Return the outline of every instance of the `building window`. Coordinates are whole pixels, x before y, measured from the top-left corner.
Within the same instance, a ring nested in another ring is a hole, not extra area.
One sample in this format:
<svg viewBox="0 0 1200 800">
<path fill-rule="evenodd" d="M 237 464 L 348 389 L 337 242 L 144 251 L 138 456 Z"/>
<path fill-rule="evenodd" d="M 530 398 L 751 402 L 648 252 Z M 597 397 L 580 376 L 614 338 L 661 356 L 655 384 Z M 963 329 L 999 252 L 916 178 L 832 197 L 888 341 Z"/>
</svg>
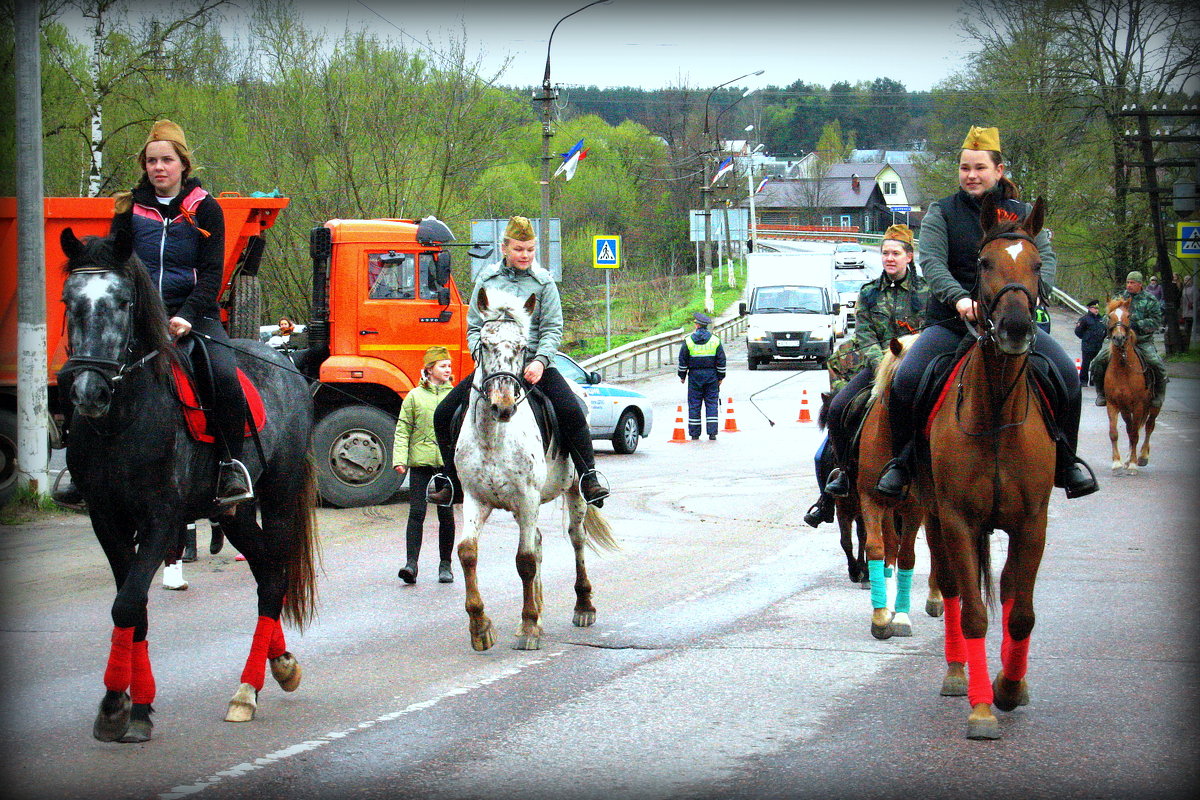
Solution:
<svg viewBox="0 0 1200 800">
<path fill-rule="evenodd" d="M 839 223 L 841 227 L 850 227 L 852 224 L 852 219 L 850 215 L 844 215 L 846 214 L 840 216 L 840 223 Z"/>
<path fill-rule="evenodd" d="M 887 181 L 882 183 L 882 190 L 885 195 L 895 195 L 897 192 L 897 182 L 893 181 Z"/>
<path fill-rule="evenodd" d="M 832 227 L 834 223 L 833 222 L 833 217 L 830 215 L 826 215 L 821 217 L 821 225 L 827 227 Z"/>
</svg>

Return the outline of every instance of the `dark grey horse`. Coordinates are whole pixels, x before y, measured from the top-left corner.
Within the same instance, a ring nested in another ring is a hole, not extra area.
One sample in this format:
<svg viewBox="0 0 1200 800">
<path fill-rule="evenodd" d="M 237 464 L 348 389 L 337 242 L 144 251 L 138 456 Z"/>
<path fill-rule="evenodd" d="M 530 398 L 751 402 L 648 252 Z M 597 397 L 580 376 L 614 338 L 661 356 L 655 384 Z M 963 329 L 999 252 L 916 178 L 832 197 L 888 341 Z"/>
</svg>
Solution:
<svg viewBox="0 0 1200 800">
<path fill-rule="evenodd" d="M 165 309 L 145 270 L 133 258 L 129 239 L 77 238 L 68 227 L 60 239 L 68 260 L 63 293 L 71 355 L 60 375 L 60 389 L 68 393 L 72 408 L 66 463 L 86 501 L 94 530 L 113 571 L 118 593 L 112 607 L 114 630 L 104 681 L 106 689 L 92 734 L 102 741 L 144 741 L 150 738 L 154 681 L 147 648 L 147 591 L 184 524 L 213 514 L 217 468 L 214 446 L 190 438 L 170 372 L 179 352 L 167 336 Z M 302 628 L 314 615 L 315 561 L 319 554 L 313 513 L 316 499 L 315 474 L 309 452 L 313 407 L 305 380 L 287 359 L 264 344 L 236 339 L 239 365 L 258 389 L 267 412 L 260 447 L 247 445 L 245 462 L 254 479 L 256 497 L 220 519 L 228 539 L 245 557 L 258 585 L 258 621 L 239 689 L 230 702 L 227 721 L 252 720 L 269 660 L 274 678 L 289 692 L 300 684 L 300 666 L 286 648 L 279 617 Z"/>
</svg>

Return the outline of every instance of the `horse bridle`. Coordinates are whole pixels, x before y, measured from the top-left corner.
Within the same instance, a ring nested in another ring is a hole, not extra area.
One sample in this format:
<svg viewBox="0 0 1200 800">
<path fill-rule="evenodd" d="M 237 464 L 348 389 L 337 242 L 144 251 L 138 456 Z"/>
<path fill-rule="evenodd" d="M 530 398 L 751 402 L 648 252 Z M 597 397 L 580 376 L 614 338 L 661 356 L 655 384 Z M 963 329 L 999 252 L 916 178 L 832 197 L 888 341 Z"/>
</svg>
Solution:
<svg viewBox="0 0 1200 800">
<path fill-rule="evenodd" d="M 489 390 L 489 386 L 499 380 L 507 379 L 512 380 L 516 388 L 516 399 L 514 403 L 514 409 L 527 399 L 533 387 L 526 382 L 523 376 L 509 371 L 501 370 L 488 372 L 483 369 L 483 361 L 479 358 L 478 349 L 472 352 L 472 358 L 479 366 L 478 370 L 483 376 L 478 380 L 473 380 L 471 388 L 482 396 Z M 520 321 L 505 309 L 502 316 L 482 323 L 481 327 L 495 323 L 518 322 Z"/>
<path fill-rule="evenodd" d="M 1037 299 L 1027 286 L 1018 282 L 1011 282 L 1001 287 L 992 298 L 985 304 L 982 297 L 982 281 L 976 280 L 976 293 L 979 297 L 972 297 L 984 311 L 984 318 L 981 322 L 981 331 L 977 334 L 981 339 L 994 340 L 994 329 L 993 316 L 1000 299 L 1007 293 L 1013 291 L 1020 291 L 1026 296 L 1028 307 L 1031 317 L 1036 313 Z M 997 234 L 987 238 L 981 243 L 980 250 L 988 244 L 999 239 L 1023 241 L 1028 242 L 1036 247 L 1036 241 L 1026 233 L 1019 231 L 1011 231 Z M 984 260 L 979 258 L 976 265 L 981 268 Z"/>
<path fill-rule="evenodd" d="M 69 356 L 58 374 L 60 380 L 67 379 L 80 372 L 93 372 L 102 379 L 110 393 L 115 393 L 119 383 L 130 374 L 143 367 L 159 354 L 159 350 L 154 350 L 132 362 L 89 355 L 76 355 L 70 345 L 68 336 L 67 352 Z M 125 333 L 125 341 L 119 351 L 124 354 L 133 354 L 132 346 L 134 322 L 132 317 Z M 115 270 L 99 267 L 87 267 L 72 270 L 71 274 L 99 274 L 113 272 Z M 135 307 L 138 301 L 137 284 L 133 281 L 132 290 L 134 295 L 131 307 Z"/>
</svg>

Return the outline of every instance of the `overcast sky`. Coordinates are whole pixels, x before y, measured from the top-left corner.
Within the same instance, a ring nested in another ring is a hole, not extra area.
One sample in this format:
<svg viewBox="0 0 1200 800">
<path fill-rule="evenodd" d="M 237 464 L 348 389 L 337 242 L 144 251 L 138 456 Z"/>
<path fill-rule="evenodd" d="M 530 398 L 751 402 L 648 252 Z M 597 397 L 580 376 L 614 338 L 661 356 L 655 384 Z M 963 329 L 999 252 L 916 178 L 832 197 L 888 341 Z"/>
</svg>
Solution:
<svg viewBox="0 0 1200 800">
<path fill-rule="evenodd" d="M 960 67 L 970 49 L 958 30 L 959 7 L 956 0 L 724 0 L 613 0 L 584 10 L 562 23 L 555 34 L 551 55 L 551 82 L 569 85 L 638 86 L 650 89 L 684 85 L 693 88 L 710 87 L 763 68 L 765 74 L 736 83 L 743 86 L 787 85 L 798 79 L 827 86 L 835 82 L 893 78 L 913 90 L 926 90 Z M 541 83 L 549 34 L 557 19 L 586 4 L 587 0 L 351 0 L 297 0 L 309 23 L 334 34 L 363 25 L 416 47 L 414 40 L 443 40 L 447 33 L 465 32 L 470 49 L 484 58 L 483 71 L 490 75 L 510 56 L 512 61 L 500 82 L 509 85 L 532 85 Z"/>
</svg>

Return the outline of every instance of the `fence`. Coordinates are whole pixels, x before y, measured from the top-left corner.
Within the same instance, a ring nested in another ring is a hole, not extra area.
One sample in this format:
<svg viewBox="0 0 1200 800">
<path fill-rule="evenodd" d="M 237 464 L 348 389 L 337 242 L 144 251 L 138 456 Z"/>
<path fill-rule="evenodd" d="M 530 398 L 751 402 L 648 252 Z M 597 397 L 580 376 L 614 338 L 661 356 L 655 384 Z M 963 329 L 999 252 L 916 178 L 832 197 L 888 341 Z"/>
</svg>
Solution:
<svg viewBox="0 0 1200 800">
<path fill-rule="evenodd" d="M 604 380 L 623 377 L 626 373 L 633 374 L 639 371 L 638 364 L 640 359 L 642 364 L 641 371 L 660 369 L 666 364 L 675 364 L 679 346 L 690 331 L 684 328 L 674 330 L 650 336 L 621 346 L 582 361 L 580 366 L 589 371 L 598 371 Z M 747 317 L 734 315 L 713 321 L 712 329 L 715 334 L 724 340 L 745 331 L 747 324 Z"/>
</svg>

